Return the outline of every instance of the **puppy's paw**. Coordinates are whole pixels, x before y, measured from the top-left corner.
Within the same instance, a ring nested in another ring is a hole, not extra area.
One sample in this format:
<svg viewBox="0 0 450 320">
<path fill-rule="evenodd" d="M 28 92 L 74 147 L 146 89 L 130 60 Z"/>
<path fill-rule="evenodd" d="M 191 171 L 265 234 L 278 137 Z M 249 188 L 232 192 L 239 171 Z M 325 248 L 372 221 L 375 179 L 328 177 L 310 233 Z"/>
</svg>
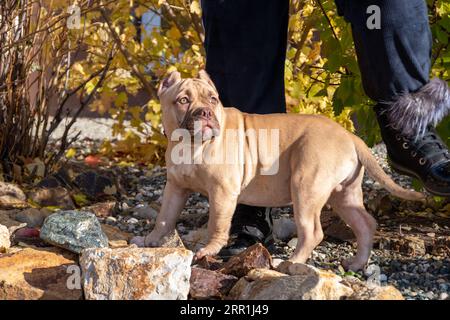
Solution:
<svg viewBox="0 0 450 320">
<path fill-rule="evenodd" d="M 195 257 L 196 260 L 199 260 L 207 256 L 213 256 L 217 255 L 221 248 L 222 247 L 214 246 L 207 246 L 205 247 L 200 249 L 196 252 Z"/>
<path fill-rule="evenodd" d="M 357 261 L 356 261 L 355 257 L 349 257 L 351 258 L 344 259 L 341 263 L 345 270 L 350 271 L 356 272 L 363 269 L 365 265 L 365 263 L 361 263 Z"/>
<path fill-rule="evenodd" d="M 130 244 L 133 244 L 137 246 L 138 247 L 145 247 L 145 237 L 139 236 L 135 236 L 137 237 L 133 237 L 130 241 Z"/>
<path fill-rule="evenodd" d="M 145 237 L 139 236 L 134 237 L 130 240 L 130 244 L 134 244 L 139 247 L 158 247 L 158 241 L 152 241 L 150 236 L 149 235 Z"/>
</svg>

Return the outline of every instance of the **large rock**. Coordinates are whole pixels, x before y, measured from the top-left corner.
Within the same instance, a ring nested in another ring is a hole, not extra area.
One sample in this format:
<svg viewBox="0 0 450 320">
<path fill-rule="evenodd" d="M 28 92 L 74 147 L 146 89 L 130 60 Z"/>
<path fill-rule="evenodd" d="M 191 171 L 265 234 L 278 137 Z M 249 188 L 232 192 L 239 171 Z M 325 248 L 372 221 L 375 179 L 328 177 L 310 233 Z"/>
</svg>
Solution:
<svg viewBox="0 0 450 320">
<path fill-rule="evenodd" d="M 174 230 L 160 240 L 158 245 L 159 247 L 176 248 L 185 248 L 185 247 L 177 231 L 175 230 Z"/>
<path fill-rule="evenodd" d="M 78 253 L 87 248 L 101 248 L 108 247 L 108 239 L 104 232 L 103 232 L 99 222 L 94 214 L 87 212 L 70 210 L 72 211 L 59 211 L 46 218 L 42 227 L 40 234 L 41 239 L 49 243 L 66 249 Z"/>
<path fill-rule="evenodd" d="M 8 228 L 5 226 L 0 224 L 0 253 L 5 252 L 6 252 L 6 250 L 10 248 L 11 244 L 10 239 L 10 234 Z"/>
<path fill-rule="evenodd" d="M 130 240 L 134 235 L 130 233 L 125 232 L 121 230 L 117 227 L 105 224 L 101 224 L 101 227 L 106 236 L 107 236 L 109 245 L 110 248 L 127 247 Z"/>
<path fill-rule="evenodd" d="M 10 210 L 8 211 L 0 210 L 0 224 L 6 226 L 8 229 L 10 234 L 14 233 L 17 230 L 26 226 L 26 223 L 22 223 L 12 218 L 16 215 L 16 210 Z"/>
<path fill-rule="evenodd" d="M 44 208 L 42 209 L 32 208 L 28 208 L 28 209 L 18 212 L 14 217 L 14 219 L 20 222 L 26 223 L 28 227 L 33 228 L 37 227 L 41 227 L 44 221 L 52 212 L 49 210 Z"/>
<path fill-rule="evenodd" d="M 209 270 L 216 270 L 220 269 L 223 265 L 224 264 L 222 260 L 219 260 L 214 257 L 210 256 L 206 256 L 198 260 L 196 260 L 196 266 L 199 266 L 197 267 Z"/>
<path fill-rule="evenodd" d="M 190 285 L 190 297 L 194 299 L 207 299 L 216 298 L 220 299 L 226 296 L 233 286 L 238 280 L 238 278 L 234 276 L 230 275 L 226 275 L 219 272 L 205 269 L 201 268 L 192 268 L 191 272 Z"/>
<path fill-rule="evenodd" d="M 381 286 L 368 282 L 363 282 L 353 277 L 346 277 L 343 282 L 345 284 L 352 288 L 354 292 L 348 299 L 354 300 L 405 300 L 399 290 L 392 286 Z"/>
<path fill-rule="evenodd" d="M 158 300 L 162 299 L 179 300 L 187 299 L 189 291 L 189 282 L 191 274 L 191 265 L 193 253 L 185 249 L 175 248 L 144 248 L 130 247 L 114 249 L 105 248 L 101 249 L 89 249 L 83 250 L 80 260 L 80 264 L 83 272 L 83 287 L 86 299 L 97 300 Z"/>
<path fill-rule="evenodd" d="M 75 178 L 74 183 L 82 192 L 90 198 L 94 199 L 108 195 L 113 195 L 117 193 L 117 189 L 113 180 L 108 177 L 109 176 L 99 174 L 94 171 L 88 171 L 80 174 Z"/>
<path fill-rule="evenodd" d="M 269 269 L 272 264 L 272 259 L 270 254 L 265 247 L 261 243 L 257 243 L 248 248 L 239 254 L 229 259 L 220 270 L 223 273 L 227 274 L 231 274 L 238 277 L 242 277 L 246 275 L 250 270 L 258 268 L 264 268 Z"/>
<path fill-rule="evenodd" d="M 73 254 L 55 248 L 44 250 L 36 250 L 31 248 L 27 248 L 13 254 L 7 254 L 0 257 L 0 300 L 19 300 L 52 299 L 77 300 L 82 298 L 82 293 L 81 289 L 74 286 L 68 286 L 69 283 L 76 283 L 76 279 L 72 282 L 69 277 L 74 275 L 74 270 L 79 270 L 77 265 L 76 258 Z"/>
<path fill-rule="evenodd" d="M 26 197 L 24 193 L 17 185 L 11 183 L 1 182 L 0 180 L 0 207 L 5 209 L 14 208 L 21 208 L 30 206 L 26 201 Z"/>
<path fill-rule="evenodd" d="M 286 275 L 282 273 L 271 270 L 253 270 L 249 272 L 247 276 L 240 279 L 230 292 L 229 298 L 240 300 L 337 300 L 347 298 L 353 294 L 353 290 L 348 286 L 342 284 L 342 278 L 332 273 L 319 270 L 308 266 L 301 271 L 296 269 L 297 274 L 293 275 Z"/>
<path fill-rule="evenodd" d="M 85 208 L 86 211 L 93 212 L 97 217 L 101 217 L 105 218 L 109 216 L 113 216 L 116 213 L 117 209 L 117 202 L 113 201 L 105 201 L 107 202 L 103 202 L 97 203 Z"/>
<path fill-rule="evenodd" d="M 55 207 L 66 210 L 74 209 L 75 207 L 73 201 L 69 192 L 66 188 L 62 187 L 57 187 L 53 188 L 42 188 L 35 191 L 30 194 L 32 201 L 42 207 Z"/>
</svg>

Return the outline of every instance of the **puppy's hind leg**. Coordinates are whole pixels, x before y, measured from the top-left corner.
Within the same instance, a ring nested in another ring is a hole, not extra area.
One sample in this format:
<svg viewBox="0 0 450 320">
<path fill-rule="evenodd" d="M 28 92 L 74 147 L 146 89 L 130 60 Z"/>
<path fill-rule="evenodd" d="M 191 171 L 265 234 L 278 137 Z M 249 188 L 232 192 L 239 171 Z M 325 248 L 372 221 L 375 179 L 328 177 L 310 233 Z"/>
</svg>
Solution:
<svg viewBox="0 0 450 320">
<path fill-rule="evenodd" d="M 313 184 L 303 183 L 302 182 L 298 183 L 291 181 L 291 187 L 292 199 L 294 211 L 294 217 L 297 228 L 298 242 L 294 253 L 288 261 L 295 263 L 305 263 L 310 256 L 313 250 L 323 239 L 323 231 L 321 226 L 320 217 L 321 211 L 329 197 L 330 191 L 325 191 L 326 189 L 323 185 L 319 185 L 315 181 Z M 321 181 L 321 179 L 316 179 L 316 181 Z"/>
<path fill-rule="evenodd" d="M 353 257 L 343 261 L 343 265 L 346 269 L 354 271 L 362 269 L 367 263 L 371 253 L 374 235 L 377 226 L 376 221 L 366 210 L 363 203 L 363 196 L 361 184 L 363 176 L 363 170 L 361 170 L 358 177 L 349 185 L 339 192 L 335 191 L 331 196 L 329 202 L 333 209 L 354 232 L 357 239 L 357 254 Z"/>
</svg>

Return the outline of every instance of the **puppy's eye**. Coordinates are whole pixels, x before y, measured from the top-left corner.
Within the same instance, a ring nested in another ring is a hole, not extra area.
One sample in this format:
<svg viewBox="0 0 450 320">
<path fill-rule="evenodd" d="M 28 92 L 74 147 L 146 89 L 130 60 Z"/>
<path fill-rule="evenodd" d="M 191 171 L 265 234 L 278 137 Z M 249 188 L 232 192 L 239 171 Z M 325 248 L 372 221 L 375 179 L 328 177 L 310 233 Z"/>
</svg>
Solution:
<svg viewBox="0 0 450 320">
<path fill-rule="evenodd" d="M 214 96 L 211 96 L 210 99 L 210 103 L 214 104 L 215 105 L 219 102 L 218 98 Z"/>
<path fill-rule="evenodd" d="M 189 99 L 186 97 L 180 97 L 182 98 L 178 99 L 178 103 L 182 104 L 186 104 L 189 103 Z"/>
</svg>

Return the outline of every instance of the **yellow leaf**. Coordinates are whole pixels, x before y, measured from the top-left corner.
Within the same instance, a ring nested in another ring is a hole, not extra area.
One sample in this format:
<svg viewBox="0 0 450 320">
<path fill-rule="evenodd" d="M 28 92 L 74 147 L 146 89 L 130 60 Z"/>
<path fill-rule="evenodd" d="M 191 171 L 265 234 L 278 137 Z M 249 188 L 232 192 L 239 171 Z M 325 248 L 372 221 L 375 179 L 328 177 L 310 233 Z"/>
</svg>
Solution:
<svg viewBox="0 0 450 320">
<path fill-rule="evenodd" d="M 73 158 L 76 154 L 76 149 L 72 148 L 71 148 L 67 150 L 65 155 L 67 159 Z"/>
<path fill-rule="evenodd" d="M 120 92 L 114 102 L 117 107 L 122 107 L 128 100 L 127 94 L 125 92 Z"/>
<path fill-rule="evenodd" d="M 201 9 L 200 4 L 198 0 L 193 0 L 190 6 L 190 12 L 199 16 L 201 15 Z"/>
<path fill-rule="evenodd" d="M 166 34 L 169 39 L 176 40 L 180 39 L 182 35 L 180 31 L 179 31 L 177 27 L 173 26 L 167 31 L 167 33 Z"/>
<path fill-rule="evenodd" d="M 170 66 L 167 70 L 167 74 L 171 73 L 172 72 L 177 71 L 177 68 L 176 67 L 172 65 L 173 66 Z"/>
<path fill-rule="evenodd" d="M 133 107 L 128 108 L 128 110 L 134 119 L 140 119 L 140 116 L 142 111 L 141 107 L 137 106 Z"/>
<path fill-rule="evenodd" d="M 50 210 L 48 211 L 54 212 L 58 211 L 62 209 L 60 206 L 47 206 L 43 208 Z"/>
<path fill-rule="evenodd" d="M 86 195 L 80 193 L 78 194 L 73 195 L 73 198 L 77 205 L 81 207 L 86 205 L 90 203 L 89 202 L 86 196 Z"/>
<path fill-rule="evenodd" d="M 136 8 L 135 13 L 138 17 L 140 17 L 149 10 L 147 9 L 149 8 L 147 8 L 143 6 L 140 6 Z"/>
</svg>

